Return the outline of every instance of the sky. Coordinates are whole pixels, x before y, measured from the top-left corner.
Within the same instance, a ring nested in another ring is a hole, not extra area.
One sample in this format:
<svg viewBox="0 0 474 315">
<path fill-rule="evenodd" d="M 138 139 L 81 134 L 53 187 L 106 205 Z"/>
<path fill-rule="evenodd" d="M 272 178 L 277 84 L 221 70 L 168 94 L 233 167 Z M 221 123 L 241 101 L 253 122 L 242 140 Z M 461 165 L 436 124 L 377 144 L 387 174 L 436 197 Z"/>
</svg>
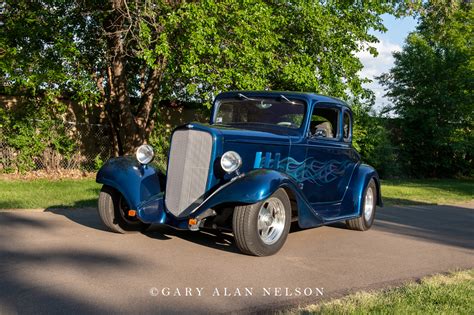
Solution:
<svg viewBox="0 0 474 315">
<path fill-rule="evenodd" d="M 415 30 L 417 23 L 413 17 L 407 17 L 398 19 L 391 15 L 385 14 L 383 17 L 387 32 L 383 33 L 373 31 L 372 34 L 376 35 L 380 42 L 374 45 L 377 49 L 379 54 L 375 58 L 367 52 L 361 52 L 358 55 L 365 68 L 361 71 L 361 75 L 374 81 L 363 86 L 370 89 L 375 93 L 376 98 L 375 105 L 375 109 L 379 110 L 385 105 L 390 104 L 389 99 L 382 97 L 385 94 L 384 89 L 373 77 L 379 76 L 383 73 L 388 72 L 393 65 L 394 61 L 392 54 L 393 51 L 399 51 L 402 49 L 405 39 L 409 33 Z"/>
</svg>

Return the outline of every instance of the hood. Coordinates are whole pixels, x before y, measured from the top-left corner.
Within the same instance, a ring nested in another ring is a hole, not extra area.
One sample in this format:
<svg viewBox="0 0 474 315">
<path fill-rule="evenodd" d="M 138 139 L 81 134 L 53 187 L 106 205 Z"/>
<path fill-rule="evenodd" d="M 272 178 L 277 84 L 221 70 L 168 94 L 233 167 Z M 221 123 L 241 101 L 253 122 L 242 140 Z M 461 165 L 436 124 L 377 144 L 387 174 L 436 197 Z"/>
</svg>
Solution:
<svg viewBox="0 0 474 315">
<path fill-rule="evenodd" d="M 294 130 L 289 130 L 286 128 L 262 126 L 246 126 L 245 129 L 221 125 L 204 125 L 207 127 L 213 129 L 222 136 L 224 142 L 258 143 L 273 144 L 290 144 L 290 136 L 298 136 L 298 131 Z"/>
<path fill-rule="evenodd" d="M 177 128 L 194 129 L 209 132 L 212 136 L 214 141 L 213 164 L 216 168 L 213 173 L 209 187 L 213 187 L 219 183 L 224 179 L 227 180 L 232 178 L 222 172 L 219 162 L 223 153 L 231 150 L 237 152 L 241 157 L 243 162 L 240 170 L 243 174 L 256 168 L 260 168 L 266 165 L 271 166 L 275 159 L 282 160 L 288 157 L 291 145 L 295 138 L 300 136 L 294 131 L 290 134 L 287 128 L 278 127 L 274 128 L 266 126 L 258 126 L 251 129 L 246 127 L 245 129 L 219 125 L 213 125 L 198 123 L 191 123 Z"/>
</svg>

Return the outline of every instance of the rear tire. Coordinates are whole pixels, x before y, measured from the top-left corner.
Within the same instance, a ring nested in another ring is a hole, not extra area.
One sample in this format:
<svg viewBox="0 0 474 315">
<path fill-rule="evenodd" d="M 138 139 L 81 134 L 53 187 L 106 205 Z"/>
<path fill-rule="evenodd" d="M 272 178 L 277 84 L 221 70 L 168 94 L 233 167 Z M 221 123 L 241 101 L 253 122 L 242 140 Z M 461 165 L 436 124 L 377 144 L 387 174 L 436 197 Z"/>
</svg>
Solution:
<svg viewBox="0 0 474 315">
<path fill-rule="evenodd" d="M 125 199 L 120 192 L 110 186 L 104 185 L 101 190 L 98 202 L 98 212 L 101 220 L 107 228 L 110 231 L 123 234 L 131 232 L 141 232 L 146 230 L 150 225 L 142 222 L 137 218 L 128 216 L 128 210 L 130 209 Z"/>
<path fill-rule="evenodd" d="M 361 231 L 365 231 L 370 229 L 373 224 L 375 218 L 377 195 L 377 191 L 375 182 L 373 178 L 369 182 L 367 186 L 364 191 L 363 199 L 363 203 L 361 209 L 361 216 L 358 218 L 347 220 L 346 223 L 349 229 Z"/>
<path fill-rule="evenodd" d="M 240 251 L 246 254 L 257 256 L 267 256 L 272 255 L 279 251 L 284 244 L 290 229 L 291 219 L 291 203 L 285 190 L 280 188 L 274 194 L 264 201 L 249 205 L 240 206 L 234 207 L 233 220 L 233 231 L 236 244 Z"/>
</svg>

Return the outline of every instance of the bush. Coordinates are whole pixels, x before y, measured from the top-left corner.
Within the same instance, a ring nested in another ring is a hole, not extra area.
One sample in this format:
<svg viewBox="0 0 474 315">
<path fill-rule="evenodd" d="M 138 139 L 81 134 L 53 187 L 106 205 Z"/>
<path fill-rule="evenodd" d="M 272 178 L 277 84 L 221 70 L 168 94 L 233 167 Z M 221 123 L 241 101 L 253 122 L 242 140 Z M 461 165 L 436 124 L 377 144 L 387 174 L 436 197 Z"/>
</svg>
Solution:
<svg viewBox="0 0 474 315">
<path fill-rule="evenodd" d="M 362 161 L 374 167 L 377 171 L 380 177 L 385 178 L 398 177 L 402 175 L 401 165 L 398 161 L 398 149 L 393 143 L 393 138 L 392 129 L 389 123 L 390 119 L 379 117 L 374 113 L 370 113 L 368 108 L 361 105 L 353 105 L 354 118 L 353 145 L 361 155 Z"/>
<path fill-rule="evenodd" d="M 39 98 L 30 98 L 26 99 L 18 105 L 8 110 L 0 108 L 0 142 L 14 150 L 8 152 L 14 156 L 7 157 L 3 157 L 3 171 L 10 172 L 18 171 L 23 172 L 34 170 L 37 166 L 35 161 L 47 152 L 50 152 L 49 156 L 56 156 L 60 155 L 66 161 L 71 158 L 77 147 L 76 141 L 69 136 L 66 131 L 61 116 L 65 112 L 66 108 L 63 104 L 51 101 L 49 97 L 43 97 Z"/>
</svg>

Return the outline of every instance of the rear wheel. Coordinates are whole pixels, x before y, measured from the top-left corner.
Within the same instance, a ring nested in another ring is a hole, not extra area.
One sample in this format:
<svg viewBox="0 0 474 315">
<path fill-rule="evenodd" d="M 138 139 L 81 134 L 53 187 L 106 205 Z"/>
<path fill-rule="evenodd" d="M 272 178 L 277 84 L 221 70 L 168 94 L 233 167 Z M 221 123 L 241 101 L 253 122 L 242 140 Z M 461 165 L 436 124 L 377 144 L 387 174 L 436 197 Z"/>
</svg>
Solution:
<svg viewBox="0 0 474 315">
<path fill-rule="evenodd" d="M 376 206 L 377 194 L 376 185 L 374 179 L 371 179 L 368 184 L 364 192 L 363 202 L 362 209 L 362 215 L 358 218 L 345 221 L 347 225 L 350 229 L 355 230 L 364 231 L 369 229 L 373 224 L 375 217 Z"/>
<path fill-rule="evenodd" d="M 98 212 L 101 219 L 104 224 L 110 231 L 123 234 L 130 232 L 144 231 L 151 225 L 141 222 L 137 217 L 127 215 L 130 208 L 122 194 L 118 191 L 110 186 L 104 185 L 101 190 L 98 203 Z"/>
<path fill-rule="evenodd" d="M 291 206 L 289 198 L 284 189 L 279 189 L 274 194 L 264 201 L 250 205 L 240 206 L 235 207 L 233 215 L 233 230 L 236 244 L 240 250 L 244 253 L 257 256 L 266 256 L 274 254 L 279 251 L 285 242 L 289 231 L 291 220 Z"/>
</svg>

